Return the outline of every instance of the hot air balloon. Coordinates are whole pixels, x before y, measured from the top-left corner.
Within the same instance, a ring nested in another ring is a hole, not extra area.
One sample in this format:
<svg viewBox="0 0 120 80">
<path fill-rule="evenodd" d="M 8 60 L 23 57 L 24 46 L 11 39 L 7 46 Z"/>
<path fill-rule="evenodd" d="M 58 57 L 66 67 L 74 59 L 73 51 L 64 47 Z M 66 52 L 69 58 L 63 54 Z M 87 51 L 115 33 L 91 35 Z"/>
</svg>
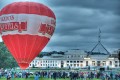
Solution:
<svg viewBox="0 0 120 80">
<path fill-rule="evenodd" d="M 50 39 L 53 34 L 53 33 L 55 29 L 56 22 L 56 18 L 52 10 L 46 6 L 40 3 L 34 2 L 16 2 L 9 4 L 2 8 L 0 15 L 0 32 L 2 36 L 3 41 L 12 55 L 14 57 L 21 69 L 26 69 L 34 58 L 39 54 L 46 45 Z"/>
</svg>

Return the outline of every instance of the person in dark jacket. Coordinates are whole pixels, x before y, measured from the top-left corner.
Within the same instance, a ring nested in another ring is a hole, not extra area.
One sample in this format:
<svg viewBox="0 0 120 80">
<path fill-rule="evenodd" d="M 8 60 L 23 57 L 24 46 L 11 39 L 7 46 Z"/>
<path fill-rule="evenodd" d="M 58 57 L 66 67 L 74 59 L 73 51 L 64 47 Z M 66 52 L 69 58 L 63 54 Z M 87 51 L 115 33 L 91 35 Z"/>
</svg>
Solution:
<svg viewBox="0 0 120 80">
<path fill-rule="evenodd" d="M 113 79 L 113 73 L 111 71 L 110 76 L 110 78 Z"/>
<path fill-rule="evenodd" d="M 53 74 L 53 79 L 56 80 L 57 74 L 55 71 Z"/>
</svg>

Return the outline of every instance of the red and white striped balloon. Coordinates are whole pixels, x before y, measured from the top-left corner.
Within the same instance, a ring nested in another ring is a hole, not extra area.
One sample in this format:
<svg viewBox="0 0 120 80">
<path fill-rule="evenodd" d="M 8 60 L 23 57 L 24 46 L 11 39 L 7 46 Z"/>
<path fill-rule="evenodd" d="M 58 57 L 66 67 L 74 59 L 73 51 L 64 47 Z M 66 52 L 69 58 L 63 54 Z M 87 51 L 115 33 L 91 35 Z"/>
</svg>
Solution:
<svg viewBox="0 0 120 80">
<path fill-rule="evenodd" d="M 26 69 L 34 58 L 39 54 L 46 45 L 50 39 L 53 34 L 54 30 L 55 30 L 56 20 L 55 16 L 51 9 L 50 9 L 46 6 L 42 4 L 34 2 L 15 2 L 11 4 L 9 4 L 2 9 L 0 15 L 0 33 L 2 34 L 2 38 L 5 44 L 11 53 L 13 57 L 14 57 L 21 69 Z"/>
</svg>

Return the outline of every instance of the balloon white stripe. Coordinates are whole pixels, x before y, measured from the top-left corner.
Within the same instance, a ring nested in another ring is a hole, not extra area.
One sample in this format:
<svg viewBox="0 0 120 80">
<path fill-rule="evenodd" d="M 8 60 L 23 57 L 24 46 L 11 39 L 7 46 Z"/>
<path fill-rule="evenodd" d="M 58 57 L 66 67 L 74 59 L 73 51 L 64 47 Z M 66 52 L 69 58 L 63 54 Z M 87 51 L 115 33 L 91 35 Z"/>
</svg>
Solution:
<svg viewBox="0 0 120 80">
<path fill-rule="evenodd" d="M 30 34 L 30 35 L 32 34 L 40 36 L 44 36 L 48 38 L 51 38 L 52 34 L 51 32 L 54 32 L 55 24 L 55 19 L 53 18 L 41 15 L 31 14 L 8 14 L 6 15 L 2 15 L 0 18 L 0 30 L 2 31 L 0 31 L 2 34 L 3 35 L 14 34 L 12 35 L 17 34 L 23 34 L 21 35 L 26 34 Z M 40 29 L 44 28 L 43 29 L 43 30 Z M 18 18 L 19 16 L 19 20 Z M 35 20 L 37 21 L 34 21 Z"/>
<path fill-rule="evenodd" d="M 36 22 L 47 23 L 52 26 L 55 27 L 55 24 L 51 24 L 54 23 L 50 21 L 55 21 L 55 19 L 54 18 L 43 15 L 31 14 L 5 14 L 1 16 L 0 17 L 0 22 L 4 23 L 13 22 L 23 22 L 31 20 L 33 21 L 36 20 Z M 14 18 L 13 20 L 12 18 L 13 16 Z M 18 19 L 19 16 L 19 21 Z M 2 19 L 5 18 L 7 19 Z M 10 18 L 11 17 L 11 20 Z"/>
</svg>

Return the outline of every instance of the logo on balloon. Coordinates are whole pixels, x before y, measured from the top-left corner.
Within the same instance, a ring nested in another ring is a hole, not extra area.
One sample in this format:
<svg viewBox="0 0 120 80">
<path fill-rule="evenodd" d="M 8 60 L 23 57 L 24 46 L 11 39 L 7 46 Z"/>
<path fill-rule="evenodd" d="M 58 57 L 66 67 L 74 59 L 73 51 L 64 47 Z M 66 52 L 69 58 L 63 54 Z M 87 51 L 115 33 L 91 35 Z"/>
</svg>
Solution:
<svg viewBox="0 0 120 80">
<path fill-rule="evenodd" d="M 27 29 L 27 22 L 10 22 L 8 23 L 0 23 L 0 31 L 1 35 L 3 33 L 1 32 L 10 31 L 18 30 L 18 32 L 22 33 L 20 32 L 28 30 Z"/>
<path fill-rule="evenodd" d="M 19 30 L 17 31 L 21 33 L 21 32 L 24 31 L 28 30 L 27 29 L 27 22 L 16 22 L 14 21 L 15 17 L 12 15 L 9 16 L 4 16 L 0 18 L 0 21 L 5 22 L 7 21 L 7 23 L 0 23 L 0 34 L 2 34 L 2 32 L 11 31 Z M 9 22 L 9 21 L 13 21 L 14 22 Z"/>
<path fill-rule="evenodd" d="M 43 22 L 40 26 L 38 33 L 39 32 L 43 34 L 44 36 L 46 32 L 48 34 L 51 35 L 52 35 L 54 31 L 55 28 L 52 26 L 47 24 L 43 24 Z"/>
</svg>

